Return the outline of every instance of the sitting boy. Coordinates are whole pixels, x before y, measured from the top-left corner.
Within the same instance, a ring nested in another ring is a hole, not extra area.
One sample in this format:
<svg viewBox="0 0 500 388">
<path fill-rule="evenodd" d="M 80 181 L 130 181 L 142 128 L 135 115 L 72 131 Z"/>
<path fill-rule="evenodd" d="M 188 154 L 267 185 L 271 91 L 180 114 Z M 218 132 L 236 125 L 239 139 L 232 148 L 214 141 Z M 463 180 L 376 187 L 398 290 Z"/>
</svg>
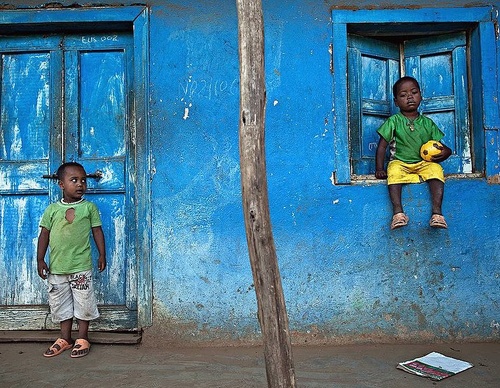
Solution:
<svg viewBox="0 0 500 388">
<path fill-rule="evenodd" d="M 409 220 L 408 216 L 404 213 L 401 198 L 402 184 L 428 182 L 432 200 L 432 215 L 429 223 L 432 228 L 447 228 L 447 224 L 441 209 L 444 192 L 444 175 L 442 167 L 438 164 L 448 158 L 451 154 L 451 149 L 443 144 L 441 153 L 433 157 L 431 162 L 423 160 L 420 155 L 420 149 L 423 144 L 430 140 L 442 141 L 444 134 L 431 119 L 420 114 L 418 108 L 422 100 L 419 83 L 413 77 L 401 77 L 393 86 L 394 101 L 400 112 L 388 118 L 377 131 L 380 137 L 376 153 L 376 169 L 375 176 L 379 179 L 387 179 L 389 194 L 393 209 L 393 215 L 391 223 L 391 230 L 406 226 Z M 385 172 L 384 165 L 387 145 L 390 147 L 390 161 Z"/>
</svg>

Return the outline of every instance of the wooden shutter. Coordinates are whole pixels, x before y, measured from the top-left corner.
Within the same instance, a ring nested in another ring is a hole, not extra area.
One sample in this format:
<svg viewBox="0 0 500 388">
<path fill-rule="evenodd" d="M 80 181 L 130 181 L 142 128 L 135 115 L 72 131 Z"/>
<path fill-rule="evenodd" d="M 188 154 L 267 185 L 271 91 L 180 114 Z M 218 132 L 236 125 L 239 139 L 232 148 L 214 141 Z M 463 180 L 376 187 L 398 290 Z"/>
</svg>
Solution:
<svg viewBox="0 0 500 388">
<path fill-rule="evenodd" d="M 421 105 L 421 112 L 432 119 L 445 134 L 444 143 L 450 147 L 453 152 L 449 159 L 442 164 L 446 174 L 472 172 L 470 136 L 467 67 L 466 38 L 465 32 L 405 41 L 404 48 L 406 74 L 414 77 L 419 80 L 424 98 Z"/>
<path fill-rule="evenodd" d="M 396 44 L 349 34 L 348 41 L 348 74 L 349 118 L 349 133 L 351 153 L 351 173 L 355 175 L 362 175 L 373 174 L 375 170 L 375 154 L 379 137 L 376 131 L 379 127 L 388 117 L 396 112 L 392 92 L 392 86 L 399 77 L 399 46 Z"/>
</svg>

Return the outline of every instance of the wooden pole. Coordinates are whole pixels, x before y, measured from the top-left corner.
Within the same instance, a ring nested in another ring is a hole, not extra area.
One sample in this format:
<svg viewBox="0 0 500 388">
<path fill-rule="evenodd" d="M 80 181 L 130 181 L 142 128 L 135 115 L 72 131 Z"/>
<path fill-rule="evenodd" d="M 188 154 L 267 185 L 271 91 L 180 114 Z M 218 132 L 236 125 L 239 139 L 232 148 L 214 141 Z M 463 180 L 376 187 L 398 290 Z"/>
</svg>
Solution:
<svg viewBox="0 0 500 388">
<path fill-rule="evenodd" d="M 238 16 L 240 74 L 240 102 L 239 135 L 240 163 L 243 207 L 247 241 L 257 300 L 259 321 L 263 336 L 267 379 L 269 388 L 296 388 L 295 377 L 286 309 L 270 220 L 265 157 L 265 143 L 264 139 L 266 94 L 265 85 L 263 17 L 261 0 L 236 0 Z"/>
</svg>

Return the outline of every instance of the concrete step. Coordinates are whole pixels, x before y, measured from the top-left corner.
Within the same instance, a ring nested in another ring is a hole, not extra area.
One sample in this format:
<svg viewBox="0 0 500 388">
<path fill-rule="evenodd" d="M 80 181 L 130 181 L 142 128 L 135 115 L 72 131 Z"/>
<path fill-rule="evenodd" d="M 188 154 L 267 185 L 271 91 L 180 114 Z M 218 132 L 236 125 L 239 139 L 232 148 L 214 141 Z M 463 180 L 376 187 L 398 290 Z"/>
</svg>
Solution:
<svg viewBox="0 0 500 388">
<path fill-rule="evenodd" d="M 29 331 L 10 331 L 6 330 L 4 331 L 0 331 L 0 343 L 15 342 L 52 342 L 59 337 L 60 332 L 51 330 Z M 136 344 L 140 343 L 142 337 L 140 332 L 89 332 L 89 338 L 92 343 L 109 344 Z M 76 331 L 72 334 L 73 338 L 77 338 L 77 333 Z"/>
</svg>

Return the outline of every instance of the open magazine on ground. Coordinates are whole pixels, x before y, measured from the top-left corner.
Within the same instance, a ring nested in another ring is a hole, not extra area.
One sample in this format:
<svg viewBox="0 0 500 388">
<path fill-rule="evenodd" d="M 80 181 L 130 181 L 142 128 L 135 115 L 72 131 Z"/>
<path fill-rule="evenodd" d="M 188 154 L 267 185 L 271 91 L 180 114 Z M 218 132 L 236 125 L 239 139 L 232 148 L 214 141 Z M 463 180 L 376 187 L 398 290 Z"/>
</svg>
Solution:
<svg viewBox="0 0 500 388">
<path fill-rule="evenodd" d="M 436 352 L 431 352 L 425 356 L 399 363 L 397 368 L 416 375 L 430 378 L 434 380 L 441 380 L 454 375 L 472 367 L 473 366 L 470 362 L 463 361 L 448 357 Z"/>
</svg>

